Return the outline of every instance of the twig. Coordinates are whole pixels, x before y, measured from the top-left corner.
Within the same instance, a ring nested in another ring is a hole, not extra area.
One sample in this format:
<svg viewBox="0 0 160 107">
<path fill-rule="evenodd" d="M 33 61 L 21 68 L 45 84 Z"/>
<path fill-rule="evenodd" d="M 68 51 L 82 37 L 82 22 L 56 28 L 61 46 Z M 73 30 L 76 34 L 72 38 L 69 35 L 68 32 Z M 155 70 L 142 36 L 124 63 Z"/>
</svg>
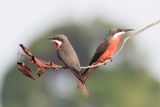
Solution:
<svg viewBox="0 0 160 107">
<path fill-rule="evenodd" d="M 100 62 L 96 64 L 94 64 L 87 66 L 81 66 L 81 70 L 82 69 L 95 68 L 102 65 L 105 65 L 112 60 L 109 59 L 104 62 Z"/>
<path fill-rule="evenodd" d="M 31 51 L 22 44 L 20 44 L 20 46 L 26 55 L 27 57 L 30 61 L 32 63 L 36 65 L 37 65 L 38 68 L 37 73 L 39 77 L 41 75 L 46 72 L 44 71 L 47 69 L 56 69 L 61 68 L 65 69 L 66 68 L 60 65 L 54 64 L 53 62 L 49 61 L 47 62 L 43 60 L 32 55 Z M 146 26 L 137 31 L 125 38 L 120 48 L 119 49 L 112 58 L 105 61 L 106 62 L 101 62 L 93 64 L 89 66 L 84 66 L 86 67 L 81 66 L 81 69 L 95 68 L 96 67 L 107 64 L 108 63 L 114 59 L 121 51 L 125 45 L 128 40 L 144 31 L 151 27 L 152 27 L 160 23 L 160 20 L 157 21 Z M 27 76 L 35 80 L 35 79 L 32 75 L 30 68 L 24 63 L 20 62 L 17 62 L 17 65 L 20 72 L 26 76 Z M 77 78 L 78 87 L 83 95 L 89 95 L 89 91 L 88 93 L 85 82 L 83 85 Z M 83 77 L 84 80 L 86 81 L 91 72 L 87 72 L 87 77 L 85 74 Z"/>
<path fill-rule="evenodd" d="M 104 65 L 108 63 L 112 60 L 117 56 L 118 56 L 118 55 L 121 51 L 125 45 L 128 40 L 132 38 L 141 33 L 149 28 L 150 28 L 158 24 L 160 24 L 160 20 L 159 20 L 157 21 L 156 21 L 152 23 L 141 28 L 141 29 L 137 31 L 125 38 L 121 46 L 117 52 L 116 52 L 114 56 L 112 56 L 112 59 L 109 59 L 104 62 L 103 62 L 96 64 L 95 64 L 88 66 L 83 67 L 82 65 L 81 69 L 83 69 L 94 68 L 99 66 Z"/>
</svg>

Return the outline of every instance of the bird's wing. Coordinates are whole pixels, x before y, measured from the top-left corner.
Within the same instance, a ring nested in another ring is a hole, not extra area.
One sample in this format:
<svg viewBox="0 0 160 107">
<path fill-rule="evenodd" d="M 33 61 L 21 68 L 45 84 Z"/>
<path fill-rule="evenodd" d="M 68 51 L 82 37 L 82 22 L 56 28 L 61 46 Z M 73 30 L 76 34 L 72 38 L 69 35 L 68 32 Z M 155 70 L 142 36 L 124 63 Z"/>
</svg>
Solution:
<svg viewBox="0 0 160 107">
<path fill-rule="evenodd" d="M 58 49 L 57 54 L 59 58 L 65 65 L 66 66 L 71 69 L 74 70 L 79 74 L 80 68 L 80 64 L 78 60 L 77 62 L 78 59 L 76 55 L 73 55 L 73 51 L 72 54 L 69 53 L 63 50 L 59 50 Z"/>
<path fill-rule="evenodd" d="M 59 50 L 58 49 L 57 54 L 60 60 L 64 63 L 66 67 L 68 67 L 73 74 L 83 83 L 84 82 L 82 77 L 81 74 L 80 64 L 79 61 L 77 62 L 78 59 L 77 56 L 74 55 L 76 54 L 72 55 L 70 54 L 65 51 L 61 50 Z"/>
<path fill-rule="evenodd" d="M 100 45 L 97 47 L 96 51 L 93 56 L 90 62 L 90 65 L 98 60 L 99 57 L 104 53 L 108 46 L 109 42 L 108 43 L 105 39 L 104 41 L 102 41 Z"/>
</svg>

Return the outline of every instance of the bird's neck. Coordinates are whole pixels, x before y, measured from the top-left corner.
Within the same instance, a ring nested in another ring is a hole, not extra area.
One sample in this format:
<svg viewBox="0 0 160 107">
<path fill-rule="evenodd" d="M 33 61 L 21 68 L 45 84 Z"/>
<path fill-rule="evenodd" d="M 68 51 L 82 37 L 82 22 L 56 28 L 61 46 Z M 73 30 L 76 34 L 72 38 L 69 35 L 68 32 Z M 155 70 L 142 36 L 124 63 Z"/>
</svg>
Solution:
<svg viewBox="0 0 160 107">
<path fill-rule="evenodd" d="M 115 39 L 120 39 L 121 38 L 124 33 L 125 35 L 125 32 L 119 32 L 113 35 L 114 40 Z"/>
</svg>

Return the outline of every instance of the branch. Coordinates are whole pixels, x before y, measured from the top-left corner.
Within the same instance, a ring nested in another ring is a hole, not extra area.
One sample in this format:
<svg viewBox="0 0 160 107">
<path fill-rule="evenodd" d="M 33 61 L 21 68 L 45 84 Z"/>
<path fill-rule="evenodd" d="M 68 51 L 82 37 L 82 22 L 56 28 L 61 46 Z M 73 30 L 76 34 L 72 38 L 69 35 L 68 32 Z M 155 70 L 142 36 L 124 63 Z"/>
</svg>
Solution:
<svg viewBox="0 0 160 107">
<path fill-rule="evenodd" d="M 115 56 L 116 58 L 121 51 L 125 45 L 128 40 L 136 36 L 146 30 L 158 24 L 160 24 L 160 20 L 159 20 L 157 21 L 156 21 L 150 24 L 143 27 L 139 30 L 137 31 L 125 38 L 121 46 L 117 52 L 116 52 L 114 56 L 112 56 L 112 58 L 107 60 L 104 62 L 102 62 L 88 66 L 83 67 L 85 66 L 82 66 L 81 69 L 85 69 L 98 67 L 102 65 L 105 65 L 110 62 L 114 59 L 115 59 Z"/>
<path fill-rule="evenodd" d="M 39 77 L 46 72 L 47 69 L 51 69 L 53 70 L 61 68 L 66 69 L 65 65 L 64 67 L 60 65 L 58 65 L 50 61 L 47 62 L 44 60 L 35 56 L 33 56 L 32 52 L 29 50 L 31 49 L 29 49 L 22 44 L 20 44 L 20 46 L 23 51 L 29 60 L 29 63 L 36 65 L 38 67 L 37 72 L 36 72 Z M 34 80 L 36 79 L 31 71 L 31 70 L 28 65 L 22 62 L 19 62 L 18 60 L 17 64 L 18 70 L 24 75 Z M 89 92 L 88 91 L 85 83 L 83 83 L 78 79 L 79 74 L 77 74 L 78 76 L 77 76 L 73 73 L 75 76 L 77 83 L 78 86 L 77 87 L 84 96 L 88 96 L 89 94 Z M 18 49 L 18 55 L 20 54 Z"/>
<path fill-rule="evenodd" d="M 22 44 L 20 44 L 20 46 L 29 60 L 29 61 L 31 64 L 35 64 L 38 67 L 37 74 L 39 76 L 41 75 L 46 72 L 44 71 L 48 69 L 54 69 L 52 70 L 56 69 L 61 68 L 65 69 L 66 68 L 60 65 L 58 65 L 50 61 L 47 62 L 41 59 L 34 56 L 33 55 L 29 49 Z M 160 20 L 157 21 L 152 23 L 148 25 L 147 25 L 139 30 L 133 33 L 124 39 L 124 40 L 121 46 L 118 51 L 113 55 L 111 59 L 108 59 L 104 62 L 97 62 L 89 66 L 81 66 L 81 69 L 85 69 L 94 68 L 104 65 L 112 61 L 121 51 L 125 45 L 128 40 L 132 38 L 141 33 L 149 28 L 150 28 L 160 23 Z M 25 63 L 21 62 L 17 62 L 17 65 L 20 72 L 22 72 L 22 74 L 26 76 L 32 78 L 30 79 L 35 79 L 34 75 L 33 77 L 32 74 L 32 73 L 30 69 Z M 78 87 L 83 95 L 89 95 L 88 90 L 87 92 L 86 84 L 84 83 L 82 84 L 77 78 L 77 81 Z M 86 80 L 89 76 L 91 72 L 87 72 L 84 76 L 83 74 L 83 79 Z M 19 56 L 19 53 L 18 54 Z"/>
<path fill-rule="evenodd" d="M 106 60 L 105 62 L 101 62 L 87 66 L 81 66 L 81 70 L 82 69 L 95 68 L 102 65 L 106 65 L 107 63 L 113 61 L 110 59 Z"/>
</svg>

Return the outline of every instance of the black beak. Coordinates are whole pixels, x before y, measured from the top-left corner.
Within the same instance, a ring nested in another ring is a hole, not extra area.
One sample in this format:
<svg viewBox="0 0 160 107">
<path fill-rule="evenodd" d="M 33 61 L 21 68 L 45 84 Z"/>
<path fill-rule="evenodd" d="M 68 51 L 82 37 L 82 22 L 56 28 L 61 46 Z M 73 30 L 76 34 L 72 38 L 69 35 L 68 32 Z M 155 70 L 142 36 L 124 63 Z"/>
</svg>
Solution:
<svg viewBox="0 0 160 107">
<path fill-rule="evenodd" d="M 134 30 L 135 29 L 121 29 L 125 32 L 126 32 Z"/>
</svg>

